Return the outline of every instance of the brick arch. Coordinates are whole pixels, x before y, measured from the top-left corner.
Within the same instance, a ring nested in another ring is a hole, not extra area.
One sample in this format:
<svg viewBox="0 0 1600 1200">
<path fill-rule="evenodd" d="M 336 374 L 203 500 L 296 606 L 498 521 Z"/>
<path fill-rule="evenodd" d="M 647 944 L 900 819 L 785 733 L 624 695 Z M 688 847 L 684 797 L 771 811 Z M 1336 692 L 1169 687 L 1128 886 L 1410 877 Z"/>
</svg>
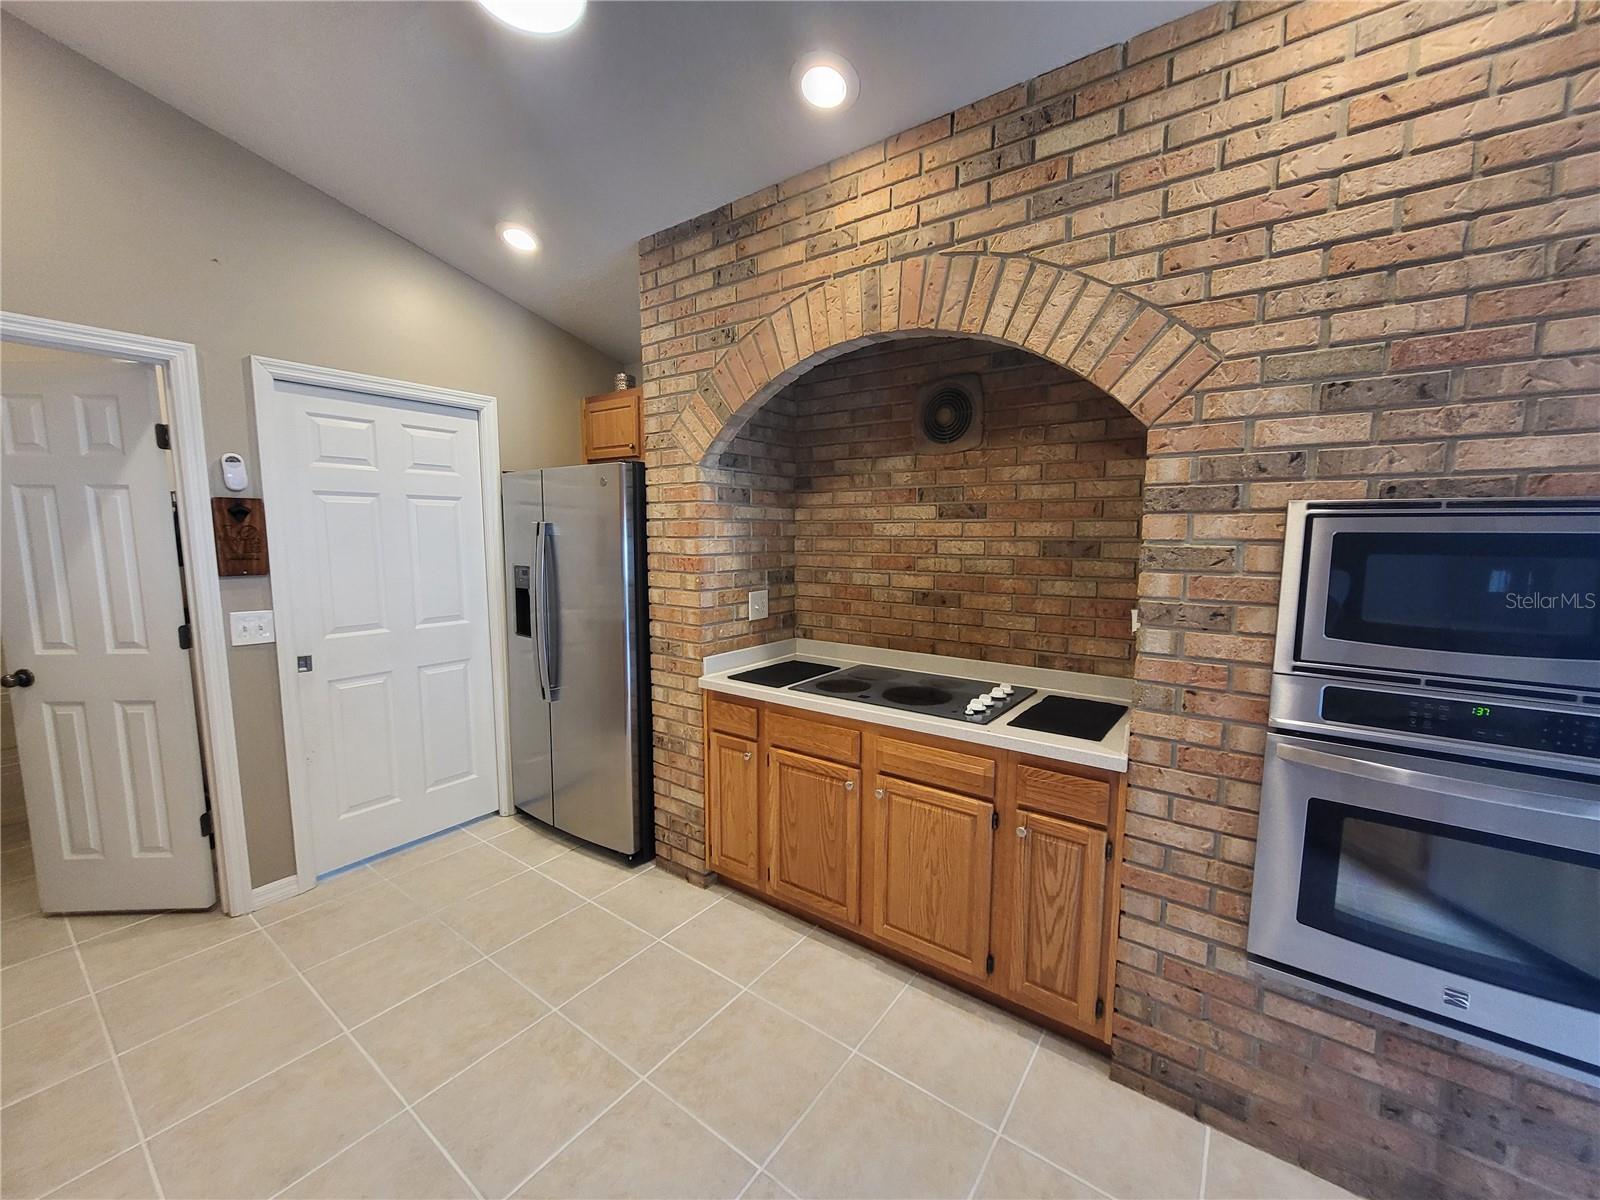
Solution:
<svg viewBox="0 0 1600 1200">
<path fill-rule="evenodd" d="M 945 252 L 909 258 L 818 282 L 754 324 L 699 378 L 697 392 L 679 412 L 670 436 L 691 462 L 707 461 L 722 451 L 768 399 L 812 366 L 876 341 L 941 333 L 978 338 L 1027 350 L 1094 383 L 1148 427 L 1164 418 L 1222 358 L 1198 334 L 1163 310 L 1125 290 L 1029 255 Z"/>
</svg>

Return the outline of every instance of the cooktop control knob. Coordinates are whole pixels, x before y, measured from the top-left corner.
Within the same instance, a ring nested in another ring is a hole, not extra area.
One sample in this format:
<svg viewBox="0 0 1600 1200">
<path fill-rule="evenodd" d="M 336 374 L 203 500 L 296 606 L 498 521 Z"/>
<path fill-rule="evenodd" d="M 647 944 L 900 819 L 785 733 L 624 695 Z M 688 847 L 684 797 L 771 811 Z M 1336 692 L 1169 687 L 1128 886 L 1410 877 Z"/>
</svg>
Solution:
<svg viewBox="0 0 1600 1200">
<path fill-rule="evenodd" d="M 982 712 L 986 706 L 976 699 L 968 702 L 965 707 L 965 712 L 969 715 L 976 715 Z"/>
<path fill-rule="evenodd" d="M 1005 697 L 1006 693 L 1004 689 L 1000 686 L 996 686 L 987 693 L 987 698 L 993 702 L 999 702 Z"/>
<path fill-rule="evenodd" d="M 1000 684 L 997 689 L 1001 696 L 1005 697 L 1009 697 L 1013 694 L 1014 690 L 1013 686 L 1008 684 Z"/>
</svg>

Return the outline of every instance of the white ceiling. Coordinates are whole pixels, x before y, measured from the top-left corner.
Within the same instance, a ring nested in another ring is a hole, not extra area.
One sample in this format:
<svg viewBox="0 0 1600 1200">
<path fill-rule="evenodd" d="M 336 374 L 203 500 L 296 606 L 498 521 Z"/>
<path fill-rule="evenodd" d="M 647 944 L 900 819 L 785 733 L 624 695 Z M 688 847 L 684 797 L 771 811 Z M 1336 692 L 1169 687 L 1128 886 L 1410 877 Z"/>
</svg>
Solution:
<svg viewBox="0 0 1600 1200">
<path fill-rule="evenodd" d="M 1071 3 L 956 2 L 840 3 L 594 3 L 571 34 L 547 39 L 516 34 L 470 3 L 243 2 L 58 2 L 19 0 L 5 7 L 48 34 L 624 362 L 638 358 L 636 243 L 638 238 L 1200 7 L 1198 0 L 1081 0 Z M 841 52 L 859 71 L 861 97 L 843 114 L 819 114 L 798 102 L 789 79 L 794 60 L 815 48 Z M 526 220 L 543 243 L 536 256 L 515 257 L 493 235 L 498 221 Z"/>
</svg>

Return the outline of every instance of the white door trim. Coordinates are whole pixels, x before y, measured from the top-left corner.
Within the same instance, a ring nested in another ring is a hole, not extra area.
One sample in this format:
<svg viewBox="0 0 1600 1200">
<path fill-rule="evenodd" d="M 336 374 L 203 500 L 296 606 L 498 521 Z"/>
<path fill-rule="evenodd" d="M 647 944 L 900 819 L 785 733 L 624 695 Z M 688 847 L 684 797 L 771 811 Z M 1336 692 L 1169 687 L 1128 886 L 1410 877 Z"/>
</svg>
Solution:
<svg viewBox="0 0 1600 1200">
<path fill-rule="evenodd" d="M 196 683 L 198 724 L 210 797 L 222 907 L 230 915 L 244 915 L 254 909 L 227 656 L 229 641 L 223 613 L 212 528 L 208 460 L 205 448 L 197 354 L 192 344 L 0 311 L 0 340 L 140 361 L 165 367 L 181 542 L 194 643 L 191 665 Z"/>
<path fill-rule="evenodd" d="M 271 402 L 275 383 L 291 383 L 329 388 L 397 400 L 439 405 L 476 413 L 482 489 L 497 783 L 500 814 L 510 815 L 508 707 L 505 614 L 497 600 L 504 592 L 497 409 L 494 397 L 252 355 L 250 362 L 262 490 L 269 517 L 272 510 L 290 511 L 286 481 L 291 466 L 282 453 L 283 410 Z M 297 873 L 301 892 L 315 887 L 317 874 L 313 840 L 313 817 L 300 735 L 301 721 L 292 619 L 294 579 L 285 573 L 273 579 L 277 651 Z"/>
</svg>

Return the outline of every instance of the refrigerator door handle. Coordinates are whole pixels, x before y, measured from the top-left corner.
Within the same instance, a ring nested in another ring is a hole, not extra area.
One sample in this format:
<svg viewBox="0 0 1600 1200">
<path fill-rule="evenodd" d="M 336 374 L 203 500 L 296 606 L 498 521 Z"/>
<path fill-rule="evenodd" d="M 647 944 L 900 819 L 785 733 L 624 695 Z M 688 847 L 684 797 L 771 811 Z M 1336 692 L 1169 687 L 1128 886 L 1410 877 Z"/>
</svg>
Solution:
<svg viewBox="0 0 1600 1200">
<path fill-rule="evenodd" d="M 553 544 L 554 527 L 550 522 L 540 521 L 535 524 L 535 588 L 537 615 L 537 659 L 541 698 L 552 703 L 559 699 L 559 683 L 553 673 L 551 644 L 554 607 L 551 592 L 552 573 L 549 558 Z"/>
<path fill-rule="evenodd" d="M 536 672 L 541 701 L 550 700 L 546 681 L 548 670 L 547 664 L 546 611 L 547 604 L 544 585 L 545 579 L 545 523 L 537 520 L 534 524 L 533 585 L 532 583 Z"/>
</svg>

